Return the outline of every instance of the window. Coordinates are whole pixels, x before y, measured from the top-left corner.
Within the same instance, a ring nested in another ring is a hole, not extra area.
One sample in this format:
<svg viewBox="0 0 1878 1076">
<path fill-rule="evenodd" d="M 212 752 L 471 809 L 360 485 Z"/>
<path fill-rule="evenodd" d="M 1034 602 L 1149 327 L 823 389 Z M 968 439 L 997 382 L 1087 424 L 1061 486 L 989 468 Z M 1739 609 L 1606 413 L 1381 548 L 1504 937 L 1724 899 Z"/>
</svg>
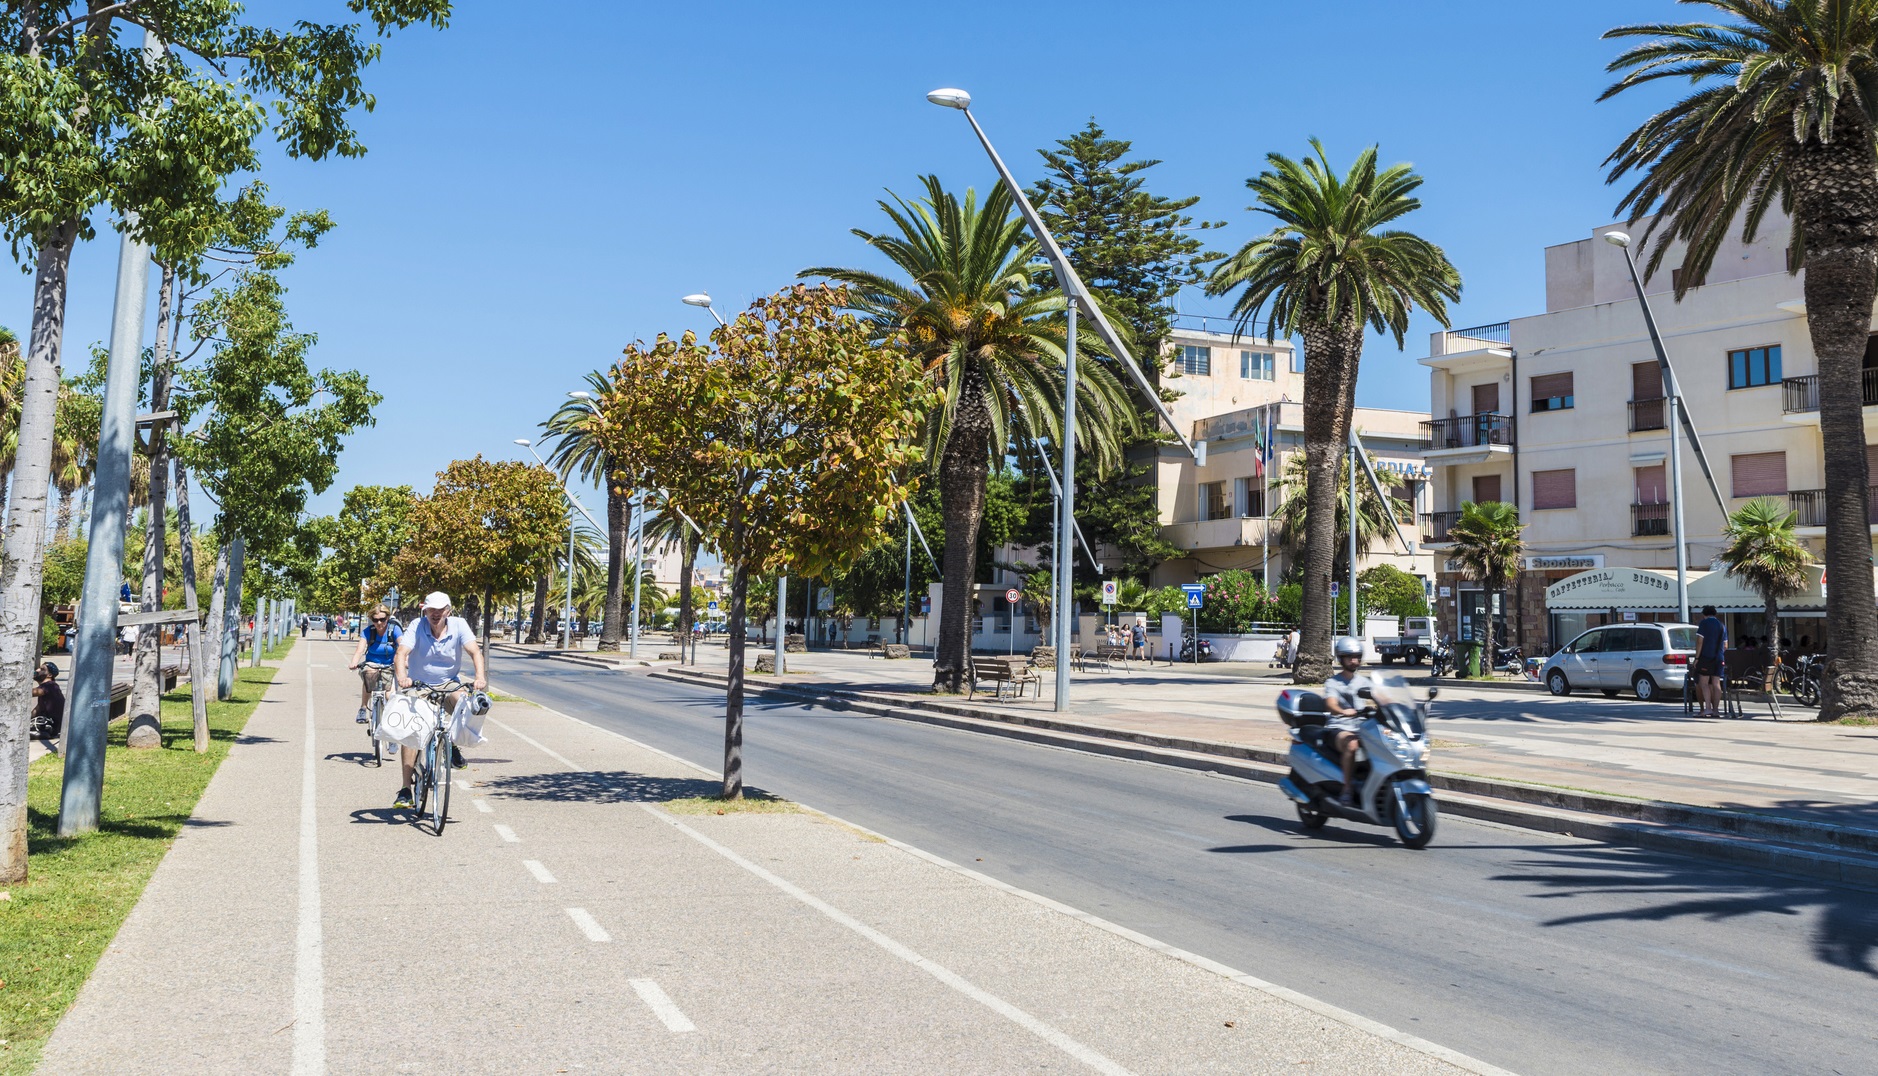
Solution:
<svg viewBox="0 0 1878 1076">
<path fill-rule="evenodd" d="M 1180 372 L 1184 375 L 1194 375 L 1205 376 L 1211 374 L 1211 348 L 1206 346 L 1182 345 L 1179 350 Z"/>
<path fill-rule="evenodd" d="M 1203 520 L 1214 520 L 1230 518 L 1230 511 L 1226 483 L 1222 482 L 1201 483 L 1199 488 Z"/>
<path fill-rule="evenodd" d="M 1779 384 L 1782 379 L 1781 362 L 1781 346 L 1769 346 L 1729 351 L 1729 389 L 1735 389 Z"/>
<path fill-rule="evenodd" d="M 1268 352 L 1240 351 L 1241 364 L 1240 375 L 1242 379 L 1271 381 L 1275 379 L 1275 354 Z"/>
<path fill-rule="evenodd" d="M 1300 350 L 1295 350 L 1291 352 L 1291 372 L 1296 373 L 1303 373 L 1305 369 L 1305 358 L 1304 353 Z"/>
<path fill-rule="evenodd" d="M 1785 451 L 1731 455 L 1732 487 L 1731 496 L 1739 498 L 1769 495 L 1783 495 L 1788 493 Z"/>
<path fill-rule="evenodd" d="M 1239 490 L 1240 516 L 1247 518 L 1263 517 L 1264 513 L 1264 498 L 1263 479 L 1256 477 L 1238 479 Z"/>
<path fill-rule="evenodd" d="M 1580 637 L 1567 647 L 1570 652 L 1580 654 L 1601 652 L 1608 632 L 1604 630 L 1593 630 Z"/>
<path fill-rule="evenodd" d="M 1647 466 L 1633 468 L 1635 499 L 1633 503 L 1641 505 L 1667 505 L 1666 464 L 1656 464 Z"/>
<path fill-rule="evenodd" d="M 1471 391 L 1473 415 L 1498 414 L 1500 405 L 1499 382 L 1472 385 Z"/>
<path fill-rule="evenodd" d="M 1497 474 L 1473 476 L 1471 483 L 1474 503 L 1484 503 L 1501 501 L 1501 476 Z"/>
<path fill-rule="evenodd" d="M 1546 470 L 1532 472 L 1533 509 L 1568 509 L 1576 507 L 1575 484 L 1575 469 Z"/>
<path fill-rule="evenodd" d="M 1531 379 L 1531 411 L 1535 413 L 1574 408 L 1573 376 L 1571 372 L 1536 376 Z"/>
</svg>

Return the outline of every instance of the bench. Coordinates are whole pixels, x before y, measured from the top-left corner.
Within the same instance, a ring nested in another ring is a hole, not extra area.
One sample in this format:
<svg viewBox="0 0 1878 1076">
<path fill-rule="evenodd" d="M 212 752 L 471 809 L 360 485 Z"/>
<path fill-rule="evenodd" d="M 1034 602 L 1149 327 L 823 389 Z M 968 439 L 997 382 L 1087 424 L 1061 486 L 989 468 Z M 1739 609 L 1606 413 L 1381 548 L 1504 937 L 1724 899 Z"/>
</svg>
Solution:
<svg viewBox="0 0 1878 1076">
<path fill-rule="evenodd" d="M 1015 698 L 1022 698 L 1025 684 L 1035 684 L 1040 699 L 1042 682 L 1035 669 L 1022 659 L 972 657 L 971 661 L 971 676 L 968 682 L 968 701 L 974 696 L 977 686 L 982 682 L 991 682 L 994 688 L 994 698 L 1002 699 L 1005 683 L 1012 686 Z"/>
</svg>

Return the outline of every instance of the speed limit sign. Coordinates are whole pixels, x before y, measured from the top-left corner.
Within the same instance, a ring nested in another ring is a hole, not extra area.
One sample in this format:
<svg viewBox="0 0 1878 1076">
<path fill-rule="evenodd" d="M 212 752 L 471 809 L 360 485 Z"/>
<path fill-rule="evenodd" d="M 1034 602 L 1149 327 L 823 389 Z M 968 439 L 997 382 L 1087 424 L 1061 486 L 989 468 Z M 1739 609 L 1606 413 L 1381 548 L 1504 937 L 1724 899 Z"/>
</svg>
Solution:
<svg viewBox="0 0 1878 1076">
<path fill-rule="evenodd" d="M 1018 589 L 1012 588 L 1006 590 L 1005 597 L 1007 602 L 1014 605 L 1018 603 L 1021 599 L 1021 594 Z"/>
</svg>

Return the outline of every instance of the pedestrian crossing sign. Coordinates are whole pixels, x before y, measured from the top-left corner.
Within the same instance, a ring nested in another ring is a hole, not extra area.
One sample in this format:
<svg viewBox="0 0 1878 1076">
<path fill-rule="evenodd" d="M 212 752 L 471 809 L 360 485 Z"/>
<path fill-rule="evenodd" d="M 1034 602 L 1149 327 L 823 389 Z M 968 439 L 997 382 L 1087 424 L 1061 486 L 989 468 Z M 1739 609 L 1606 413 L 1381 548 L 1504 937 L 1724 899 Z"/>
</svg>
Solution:
<svg viewBox="0 0 1878 1076">
<path fill-rule="evenodd" d="M 1191 609 L 1199 609 L 1203 606 L 1204 584 L 1183 584 L 1182 588 L 1187 600 L 1187 607 Z"/>
</svg>

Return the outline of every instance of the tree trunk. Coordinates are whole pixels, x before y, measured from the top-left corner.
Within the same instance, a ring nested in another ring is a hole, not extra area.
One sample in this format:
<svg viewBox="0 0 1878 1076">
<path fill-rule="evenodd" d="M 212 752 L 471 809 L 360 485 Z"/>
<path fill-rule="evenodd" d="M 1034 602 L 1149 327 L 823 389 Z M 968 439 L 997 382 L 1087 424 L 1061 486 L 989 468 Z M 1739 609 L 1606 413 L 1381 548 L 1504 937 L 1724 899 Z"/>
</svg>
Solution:
<svg viewBox="0 0 1878 1076">
<path fill-rule="evenodd" d="M 1483 586 L 1487 595 L 1487 609 L 1484 618 L 1483 654 L 1481 663 L 1484 678 L 1490 680 L 1494 679 L 1495 660 L 1494 641 L 1494 621 L 1491 598 L 1494 593 L 1492 581 L 1484 581 Z"/>
<path fill-rule="evenodd" d="M 746 627 L 745 618 L 749 572 L 745 563 L 739 562 L 732 571 L 729 617 L 729 657 L 725 728 L 722 796 L 726 799 L 741 799 L 743 782 L 742 746 Z M 735 529 L 738 523 L 733 517 L 732 525 Z"/>
<path fill-rule="evenodd" d="M 20 393 L 20 416 L 13 477 L 11 516 L 0 558 L 0 885 L 23 882 L 27 875 L 27 746 L 31 708 L 32 662 L 36 659 L 40 630 L 46 507 L 49 485 L 69 259 L 78 230 L 77 221 L 67 221 L 40 235 L 33 300 L 33 323 Z"/>
<path fill-rule="evenodd" d="M 482 598 L 482 609 L 483 613 L 480 634 L 480 645 L 486 654 L 490 643 L 491 623 L 494 618 L 495 609 L 493 588 L 486 587 Z"/>
<path fill-rule="evenodd" d="M 1778 626 L 1778 615 L 1777 600 L 1772 593 L 1764 594 L 1764 616 L 1767 629 L 1766 646 L 1771 653 L 1767 664 L 1762 689 L 1771 693 L 1777 685 L 1778 667 L 1781 663 L 1780 658 L 1780 634 Z"/>
<path fill-rule="evenodd" d="M 1805 295 L 1808 327 L 1820 374 L 1820 423 L 1826 491 L 1827 618 L 1832 627 L 1831 657 L 1822 686 L 1821 721 L 1856 715 L 1878 717 L 1878 607 L 1874 603 L 1865 434 L 1862 415 L 1862 367 L 1878 278 L 1878 165 L 1869 130 L 1859 108 L 1836 109 L 1832 143 L 1809 142 L 1796 148 L 1789 165 L 1796 221 L 1805 232 Z"/>
<path fill-rule="evenodd" d="M 1302 332 L 1305 350 L 1304 435 L 1306 460 L 1306 504 L 1301 627 L 1294 683 L 1321 683 L 1331 675 L 1333 664 L 1330 648 L 1334 605 L 1329 593 L 1338 545 L 1336 526 L 1340 462 L 1348 441 L 1354 402 L 1354 391 L 1362 344 L 1362 323 L 1334 325 L 1313 317 Z"/>
<path fill-rule="evenodd" d="M 977 538 L 985 505 L 991 423 L 982 377 L 972 371 L 965 378 L 952 429 L 941 457 L 940 482 L 945 535 L 940 625 L 934 661 L 934 690 L 955 693 L 961 690 L 968 667 L 976 569 Z"/>
<path fill-rule="evenodd" d="M 53 534 L 55 538 L 66 539 L 73 523 L 73 501 L 76 491 L 60 487 Z"/>
<path fill-rule="evenodd" d="M 220 672 L 227 616 L 226 607 L 227 586 L 229 573 L 229 548 L 227 543 L 218 540 L 212 578 L 209 612 L 204 628 L 205 661 L 212 666 L 219 685 Z M 205 669 L 202 674 L 209 675 L 211 670 Z"/>
<path fill-rule="evenodd" d="M 698 536 L 686 526 L 681 538 L 681 572 L 679 584 L 680 611 L 679 615 L 680 647 L 681 657 L 686 644 L 693 646 L 693 659 L 695 664 L 695 642 L 693 636 L 692 579 L 698 547 Z"/>
<path fill-rule="evenodd" d="M 140 608 L 147 612 L 162 608 L 164 558 L 166 553 L 168 457 L 165 426 L 161 422 L 150 428 L 149 510 L 143 553 Z M 126 712 L 130 715 L 127 744 L 135 749 L 161 747 L 161 685 L 160 660 L 161 626 L 150 625 L 139 628 L 134 650 L 132 689 Z M 162 266 L 151 388 L 151 411 L 160 412 L 168 409 L 171 375 L 169 346 L 176 278 L 173 267 Z"/>
<path fill-rule="evenodd" d="M 610 475 L 606 479 L 607 493 L 608 551 L 607 584 L 604 610 L 604 623 L 598 649 L 602 651 L 620 651 L 625 618 L 624 583 L 625 550 L 629 539 L 631 507 L 626 497 L 616 489 Z"/>
<path fill-rule="evenodd" d="M 543 629 L 549 579 L 545 573 L 536 577 L 533 607 L 526 639 L 527 644 L 540 644 L 543 640 Z"/>
</svg>

